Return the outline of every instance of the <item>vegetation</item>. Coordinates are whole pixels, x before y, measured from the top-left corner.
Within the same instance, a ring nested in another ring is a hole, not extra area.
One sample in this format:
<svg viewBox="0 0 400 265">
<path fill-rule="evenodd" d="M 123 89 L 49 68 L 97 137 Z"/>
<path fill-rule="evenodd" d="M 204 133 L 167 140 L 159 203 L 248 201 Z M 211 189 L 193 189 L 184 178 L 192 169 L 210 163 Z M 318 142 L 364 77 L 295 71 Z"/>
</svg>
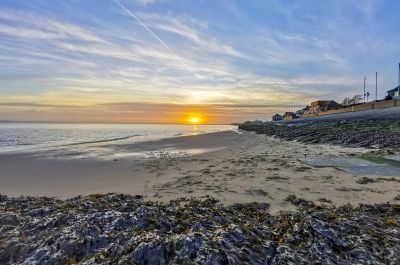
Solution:
<svg viewBox="0 0 400 265">
<path fill-rule="evenodd" d="M 345 106 L 345 107 L 357 104 L 362 102 L 363 98 L 361 95 L 354 95 L 354 96 L 350 98 L 346 98 L 342 101 L 341 105 Z"/>
<path fill-rule="evenodd" d="M 400 150 L 400 121 L 386 120 L 355 120 L 347 121 L 316 122 L 310 123 L 288 124 L 260 123 L 245 123 L 239 126 L 240 129 L 251 131 L 261 134 L 265 134 L 270 136 L 274 136 L 288 140 L 295 140 L 306 143 L 321 143 L 355 147 L 378 148 L 384 148 L 392 150 Z"/>
<path fill-rule="evenodd" d="M 391 264 L 400 258 L 400 246 L 398 242 L 400 237 L 400 206 L 387 204 L 377 205 L 362 205 L 358 207 L 347 205 L 339 207 L 308 201 L 293 195 L 287 197 L 287 202 L 299 208 L 297 212 L 272 215 L 268 213 L 269 204 L 263 203 L 237 204 L 226 206 L 211 198 L 202 200 L 190 199 L 179 199 L 167 203 L 145 202 L 142 197 L 113 194 L 78 197 L 64 201 L 48 198 L 21 197 L 17 198 L 10 198 L 0 195 L 0 264 L 83 264 L 87 265 L 102 264 L 356 264 Z"/>
</svg>

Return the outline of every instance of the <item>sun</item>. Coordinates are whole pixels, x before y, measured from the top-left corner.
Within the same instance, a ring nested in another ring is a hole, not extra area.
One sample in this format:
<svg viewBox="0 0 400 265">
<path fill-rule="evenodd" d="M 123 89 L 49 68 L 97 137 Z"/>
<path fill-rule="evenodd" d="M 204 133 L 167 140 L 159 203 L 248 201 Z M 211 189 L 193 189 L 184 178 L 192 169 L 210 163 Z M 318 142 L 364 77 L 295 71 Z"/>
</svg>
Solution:
<svg viewBox="0 0 400 265">
<path fill-rule="evenodd" d="M 190 120 L 190 122 L 196 124 L 200 122 L 200 119 L 197 117 L 192 117 Z"/>
</svg>

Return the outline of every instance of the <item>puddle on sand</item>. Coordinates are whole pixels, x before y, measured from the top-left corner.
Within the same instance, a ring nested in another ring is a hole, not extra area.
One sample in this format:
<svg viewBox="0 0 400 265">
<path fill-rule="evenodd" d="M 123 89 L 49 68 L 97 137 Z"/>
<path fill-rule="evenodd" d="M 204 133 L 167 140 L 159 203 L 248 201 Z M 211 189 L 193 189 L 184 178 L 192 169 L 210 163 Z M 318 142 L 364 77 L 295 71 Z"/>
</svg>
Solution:
<svg viewBox="0 0 400 265">
<path fill-rule="evenodd" d="M 394 155 L 390 155 L 384 156 L 384 158 L 399 162 L 400 162 L 400 154 L 396 154 Z"/>
<path fill-rule="evenodd" d="M 322 157 L 324 158 L 316 157 L 312 157 L 301 160 L 307 164 L 316 167 L 334 167 L 351 174 L 361 176 L 370 175 L 386 177 L 400 177 L 400 168 L 391 166 L 387 164 L 380 164 L 370 161 L 359 158 L 351 157 Z"/>
</svg>

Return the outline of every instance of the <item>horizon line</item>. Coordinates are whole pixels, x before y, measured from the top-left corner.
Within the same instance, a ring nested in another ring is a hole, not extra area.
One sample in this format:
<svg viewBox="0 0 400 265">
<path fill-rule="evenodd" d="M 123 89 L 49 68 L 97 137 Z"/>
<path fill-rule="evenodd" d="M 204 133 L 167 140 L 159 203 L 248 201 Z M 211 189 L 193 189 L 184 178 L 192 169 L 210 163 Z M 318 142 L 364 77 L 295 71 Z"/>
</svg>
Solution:
<svg viewBox="0 0 400 265">
<path fill-rule="evenodd" d="M 220 123 L 205 123 L 201 124 L 185 123 L 138 123 L 133 123 L 125 122 L 127 123 L 121 122 L 68 122 L 58 121 L 60 122 L 54 121 L 26 121 L 6 120 L 0 120 L 0 123 L 42 123 L 63 124 L 130 124 L 135 125 L 133 124 L 144 125 L 231 125 L 237 123 L 243 123 L 241 122 L 224 123 L 218 124 Z"/>
</svg>

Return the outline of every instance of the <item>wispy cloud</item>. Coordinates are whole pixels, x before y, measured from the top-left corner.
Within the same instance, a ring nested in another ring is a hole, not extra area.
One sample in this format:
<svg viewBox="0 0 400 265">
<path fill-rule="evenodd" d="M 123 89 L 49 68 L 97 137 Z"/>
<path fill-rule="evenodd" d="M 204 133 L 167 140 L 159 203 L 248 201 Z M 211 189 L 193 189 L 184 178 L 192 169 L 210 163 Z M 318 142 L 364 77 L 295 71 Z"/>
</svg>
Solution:
<svg viewBox="0 0 400 265">
<path fill-rule="evenodd" d="M 88 122 L 107 122 L 138 123 L 159 123 L 184 122 L 187 117 L 195 113 L 202 116 L 203 119 L 212 123 L 230 123 L 239 120 L 244 120 L 256 115 L 263 115 L 265 118 L 265 113 L 277 111 L 285 107 L 284 105 L 245 105 L 213 104 L 209 105 L 161 103 L 124 102 L 101 104 L 94 106 L 80 107 L 82 106 L 60 105 L 56 106 L 49 104 L 44 104 L 28 102 L 11 102 L 9 103 L 0 104 L 0 119 L 11 118 L 14 120 L 24 121 L 29 114 L 30 120 L 39 121 Z M 59 119 L 62 112 L 62 120 Z M 292 106 L 296 108 L 301 106 Z"/>
<path fill-rule="evenodd" d="M 121 0 L 116 0 L 116 4 L 117 2 L 130 16 L 147 30 L 159 43 L 171 53 L 175 55 L 176 57 L 180 59 L 181 63 L 191 72 L 196 76 L 198 76 L 197 75 L 189 65 L 175 52 L 156 34 L 140 19 L 136 16 L 126 7 L 119 1 Z"/>
<path fill-rule="evenodd" d="M 400 50 L 396 44 L 400 38 L 398 31 L 392 19 L 396 17 L 392 12 L 398 4 L 391 2 L 389 10 L 384 3 L 373 1 L 335 1 L 322 4 L 296 3 L 289 6 L 282 1 L 228 1 L 224 2 L 196 1 L 190 2 L 126 0 L 122 1 L 138 20 L 134 19 L 112 0 L 99 6 L 96 0 L 70 2 L 36 1 L 35 5 L 24 3 L 0 2 L 0 59 L 5 63 L 0 65 L 0 101 L 7 104 L 0 105 L 0 113 L 10 115 L 12 111 L 28 115 L 29 111 L 49 118 L 62 111 L 66 111 L 71 114 L 71 118 L 83 109 L 93 111 L 86 118 L 116 117 L 116 111 L 123 113 L 146 111 L 155 115 L 151 108 L 163 113 L 168 113 L 176 119 L 175 113 L 189 112 L 189 108 L 207 112 L 209 116 L 245 119 L 281 110 L 285 105 L 296 106 L 304 105 L 316 98 L 331 98 L 339 100 L 343 97 L 358 93 L 362 77 L 369 73 L 380 72 L 382 95 L 384 87 L 390 87 L 397 73 L 390 68 Z M 387 13 L 386 17 L 375 18 L 378 11 Z M 123 120 L 130 120 L 128 113 Z M 74 11 L 66 13 L 63 8 Z M 133 103 L 124 105 L 120 102 Z"/>
<path fill-rule="evenodd" d="M 13 26 L 9 26 L 7 27 L 3 25 L 3 33 L 11 34 L 20 37 L 35 38 L 35 36 L 40 39 L 43 38 L 47 38 L 51 39 L 58 38 L 62 39 L 69 38 L 93 42 L 105 42 L 101 38 L 77 25 L 70 23 L 62 22 L 52 19 L 46 18 L 30 12 L 11 10 L 0 10 L 0 20 L 13 22 Z M 22 33 L 18 32 L 22 31 Z"/>
<path fill-rule="evenodd" d="M 145 6 L 147 5 L 151 5 L 159 2 L 163 0 L 133 0 L 133 2 L 137 3 L 137 4 Z"/>
<path fill-rule="evenodd" d="M 204 31 L 207 30 L 207 23 L 200 23 L 197 21 L 193 24 L 193 20 L 189 20 L 184 17 L 173 17 L 166 15 L 162 15 L 151 13 L 141 13 L 140 16 L 142 18 L 152 27 L 159 30 L 175 34 L 190 41 L 200 49 L 206 52 L 211 52 L 230 56 L 241 57 L 245 57 L 243 54 L 230 45 L 224 43 L 218 40 L 214 37 L 211 37 L 200 33 L 200 30 Z"/>
<path fill-rule="evenodd" d="M 375 0 L 357 0 L 355 1 L 353 0 L 352 3 L 357 8 L 366 16 L 369 18 L 371 18 L 378 10 L 381 3 L 385 1 Z"/>
</svg>

